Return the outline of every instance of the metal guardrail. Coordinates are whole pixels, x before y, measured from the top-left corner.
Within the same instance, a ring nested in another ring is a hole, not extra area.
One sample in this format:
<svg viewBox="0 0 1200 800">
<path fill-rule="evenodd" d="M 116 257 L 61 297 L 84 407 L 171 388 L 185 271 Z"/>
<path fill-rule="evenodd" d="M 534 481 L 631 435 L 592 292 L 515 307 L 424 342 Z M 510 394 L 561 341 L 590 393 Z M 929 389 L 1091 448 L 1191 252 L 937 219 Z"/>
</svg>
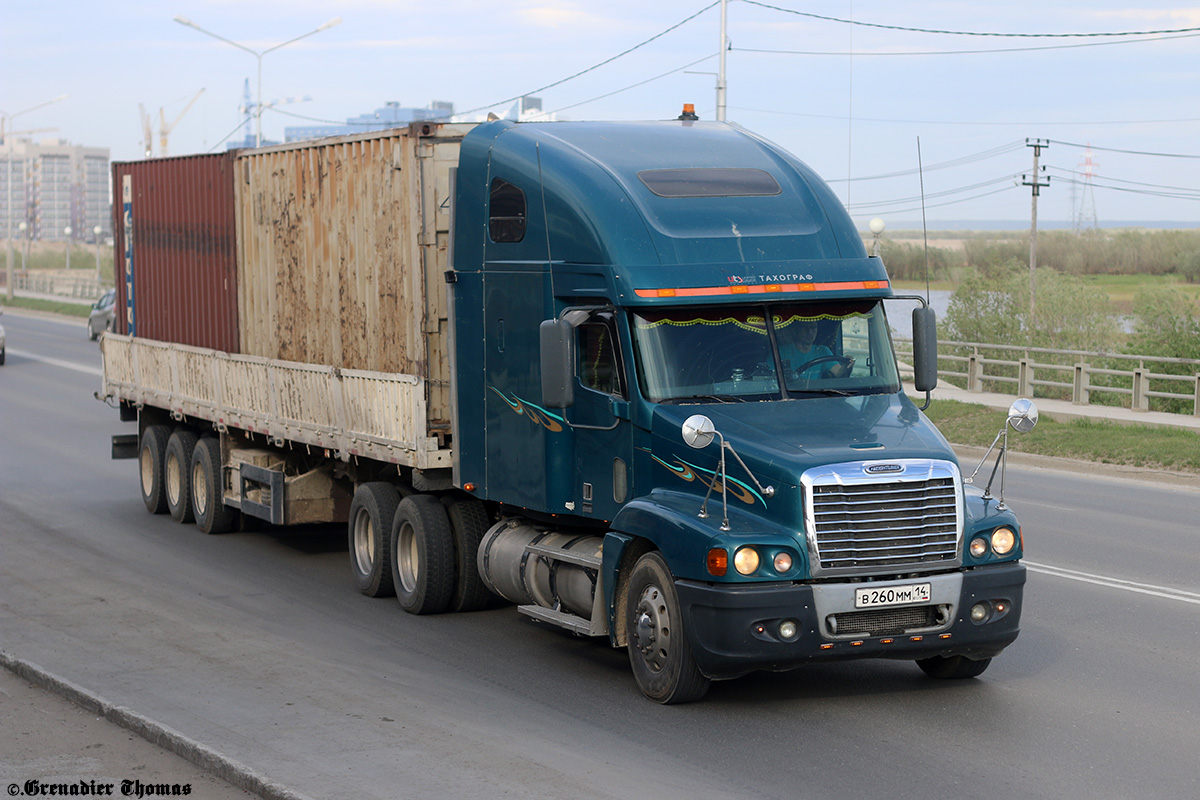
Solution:
<svg viewBox="0 0 1200 800">
<path fill-rule="evenodd" d="M 29 271 L 14 275 L 14 291 L 21 291 L 45 295 L 52 295 L 69 299 L 96 300 L 110 287 L 96 280 L 94 276 L 67 277 L 59 275 L 41 274 L 37 271 Z"/>
<path fill-rule="evenodd" d="M 938 375 L 964 387 L 969 392 L 995 391 L 1006 394 L 1011 386 L 1015 395 L 1031 397 L 1069 396 L 1074 405 L 1090 405 L 1094 396 L 1117 395 L 1121 405 L 1136 411 L 1149 411 L 1151 398 L 1180 401 L 1176 406 L 1191 407 L 1191 414 L 1200 418 L 1200 360 L 1190 359 L 952 341 L 938 341 Z M 1187 366 L 1192 374 L 1174 374 L 1162 371 L 1167 364 Z M 911 353 L 911 339 L 895 339 L 898 351 Z M 1128 362 L 1130 369 L 1122 369 L 1118 365 Z M 952 368 L 942 368 L 947 362 Z"/>
</svg>

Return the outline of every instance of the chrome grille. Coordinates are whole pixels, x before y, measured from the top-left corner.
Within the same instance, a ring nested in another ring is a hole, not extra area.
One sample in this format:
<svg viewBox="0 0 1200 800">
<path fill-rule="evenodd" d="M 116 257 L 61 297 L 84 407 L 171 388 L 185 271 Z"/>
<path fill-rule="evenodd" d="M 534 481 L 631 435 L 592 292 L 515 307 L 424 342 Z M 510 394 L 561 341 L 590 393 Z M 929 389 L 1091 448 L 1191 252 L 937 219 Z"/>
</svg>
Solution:
<svg viewBox="0 0 1200 800">
<path fill-rule="evenodd" d="M 924 570 L 957 565 L 961 559 L 959 546 L 962 517 L 958 470 L 952 463 L 926 460 L 904 460 L 893 462 L 852 462 L 809 471 L 803 478 L 806 494 L 809 545 L 814 557 L 814 573 L 829 572 L 857 574 L 878 574 L 899 569 Z M 872 474 L 867 470 L 882 465 L 904 468 L 894 473 Z"/>
</svg>

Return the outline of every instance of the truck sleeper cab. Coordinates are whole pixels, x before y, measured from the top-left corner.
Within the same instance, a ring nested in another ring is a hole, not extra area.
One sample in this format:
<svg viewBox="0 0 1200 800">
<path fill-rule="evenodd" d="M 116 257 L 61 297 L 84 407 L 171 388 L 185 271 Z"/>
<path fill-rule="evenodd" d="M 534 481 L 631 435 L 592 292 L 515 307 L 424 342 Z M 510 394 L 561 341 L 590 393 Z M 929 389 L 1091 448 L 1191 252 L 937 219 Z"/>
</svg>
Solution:
<svg viewBox="0 0 1200 800">
<path fill-rule="evenodd" d="M 156 267 L 154 245 L 173 256 L 184 245 L 136 233 L 138 224 L 167 230 L 137 198 L 154 187 L 129 165 L 114 167 L 128 279 L 117 294 L 126 317 L 103 340 L 106 396 L 139 423 L 139 436 L 114 439 L 114 456 L 137 457 L 146 508 L 218 533 L 250 515 L 276 523 L 346 521 L 351 575 L 364 594 L 396 597 L 414 614 L 482 609 L 501 596 L 535 620 L 626 647 L 639 690 L 660 703 L 702 698 L 712 680 L 855 657 L 909 659 L 937 678 L 977 676 L 1018 635 L 1024 578 L 1021 531 L 1010 508 L 965 480 L 950 445 L 904 393 L 883 303 L 896 297 L 881 259 L 868 257 L 853 223 L 827 185 L 795 157 L 733 124 L 679 122 L 416 125 L 402 131 L 267 148 L 210 162 L 239 224 L 226 224 L 229 260 L 203 280 L 235 284 L 238 301 L 218 342 L 172 340 L 157 332 L 154 293 L 137 288 Z M 353 207 L 394 214 L 407 225 L 400 236 L 368 227 L 374 245 L 327 264 L 320 254 L 354 226 L 345 217 Z M 937 381 L 932 312 L 914 311 L 916 390 L 929 391 Z M 305 319 L 330 326 L 329 336 L 286 337 Z M 269 302 L 262 293 L 280 285 L 289 292 Z M 314 316 L 304 303 L 336 304 Z"/>
</svg>

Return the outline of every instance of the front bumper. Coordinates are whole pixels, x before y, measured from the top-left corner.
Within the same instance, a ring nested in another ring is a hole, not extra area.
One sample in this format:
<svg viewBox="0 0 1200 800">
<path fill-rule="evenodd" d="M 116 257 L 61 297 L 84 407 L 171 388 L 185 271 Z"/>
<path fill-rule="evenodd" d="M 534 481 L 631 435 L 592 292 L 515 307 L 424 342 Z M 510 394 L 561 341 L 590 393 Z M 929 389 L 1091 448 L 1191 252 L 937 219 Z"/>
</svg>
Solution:
<svg viewBox="0 0 1200 800">
<path fill-rule="evenodd" d="M 733 678 L 757 670 L 784 671 L 815 662 L 868 658 L 915 659 L 961 655 L 976 660 L 994 657 L 1018 637 L 1025 569 L 1019 562 L 894 581 L 734 586 L 682 580 L 675 582 L 685 628 L 697 665 L 705 676 L 715 679 Z M 930 603 L 864 611 L 854 609 L 854 589 L 932 583 Z M 981 623 L 971 620 L 971 607 L 984 601 L 993 612 Z M 793 641 L 783 641 L 778 630 L 784 621 L 794 622 L 798 632 Z"/>
</svg>

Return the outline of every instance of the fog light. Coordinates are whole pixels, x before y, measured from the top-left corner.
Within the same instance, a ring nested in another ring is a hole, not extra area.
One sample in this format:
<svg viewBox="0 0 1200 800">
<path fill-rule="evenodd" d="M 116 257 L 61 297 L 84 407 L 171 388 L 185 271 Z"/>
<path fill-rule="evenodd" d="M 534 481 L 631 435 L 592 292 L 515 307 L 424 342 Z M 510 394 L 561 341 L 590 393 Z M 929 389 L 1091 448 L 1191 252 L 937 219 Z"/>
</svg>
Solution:
<svg viewBox="0 0 1200 800">
<path fill-rule="evenodd" d="M 976 558 L 979 558 L 985 555 L 989 546 L 985 538 L 979 537 L 981 538 L 976 538 L 971 541 L 969 551 L 972 556 Z"/>
<path fill-rule="evenodd" d="M 782 552 L 776 555 L 773 562 L 775 571 L 779 574 L 784 574 L 790 571 L 793 565 L 793 560 L 790 554 Z"/>
<path fill-rule="evenodd" d="M 734 558 L 734 564 L 737 571 L 743 575 L 751 575 L 758 569 L 760 562 L 760 557 L 756 550 L 752 547 L 743 547 L 736 552 Z"/>
<path fill-rule="evenodd" d="M 987 603 L 978 603 L 973 605 L 970 611 L 970 616 L 972 621 L 978 623 L 986 621 L 990 615 L 991 611 Z"/>
<path fill-rule="evenodd" d="M 1016 537 L 1013 531 L 1003 526 L 992 533 L 992 549 L 999 555 L 1005 555 L 1012 551 L 1016 543 Z"/>
<path fill-rule="evenodd" d="M 788 620 L 781 623 L 779 627 L 779 634 L 780 638 L 786 641 L 791 641 L 795 639 L 798 633 L 796 622 Z"/>
</svg>

